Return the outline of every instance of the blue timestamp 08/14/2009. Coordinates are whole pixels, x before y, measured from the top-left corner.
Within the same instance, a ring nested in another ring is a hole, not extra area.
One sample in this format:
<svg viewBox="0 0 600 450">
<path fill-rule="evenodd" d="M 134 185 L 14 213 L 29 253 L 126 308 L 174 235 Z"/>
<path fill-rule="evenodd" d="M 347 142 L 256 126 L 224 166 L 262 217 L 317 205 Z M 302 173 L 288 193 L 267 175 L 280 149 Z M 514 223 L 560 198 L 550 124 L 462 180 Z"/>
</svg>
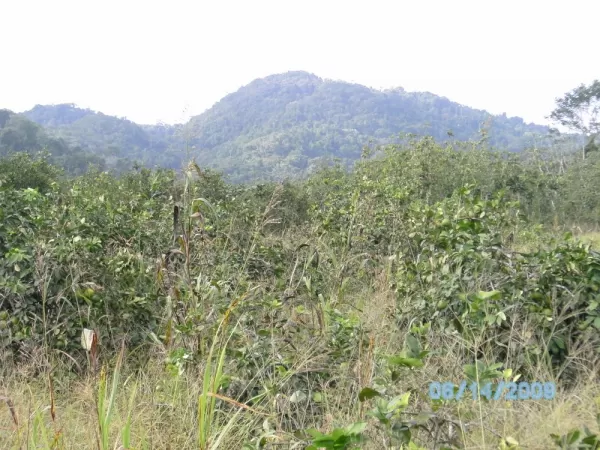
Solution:
<svg viewBox="0 0 600 450">
<path fill-rule="evenodd" d="M 439 383 L 441 382 L 432 382 L 429 386 L 429 395 L 432 400 L 459 400 L 470 397 L 475 401 L 480 397 L 489 400 L 551 400 L 555 398 L 556 394 L 556 386 L 554 382 L 509 382 L 501 381 L 498 383 L 487 382 L 480 386 L 475 382 L 469 382 L 464 380 L 457 386 L 451 382 Z"/>
</svg>

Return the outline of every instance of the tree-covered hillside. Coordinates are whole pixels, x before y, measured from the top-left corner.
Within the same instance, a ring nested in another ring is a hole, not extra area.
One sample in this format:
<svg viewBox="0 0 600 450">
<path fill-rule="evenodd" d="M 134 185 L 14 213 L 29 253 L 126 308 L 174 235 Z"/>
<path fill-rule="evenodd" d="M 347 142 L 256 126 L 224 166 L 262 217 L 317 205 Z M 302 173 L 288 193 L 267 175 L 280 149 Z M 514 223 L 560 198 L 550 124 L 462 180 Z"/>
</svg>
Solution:
<svg viewBox="0 0 600 450">
<path fill-rule="evenodd" d="M 54 135 L 62 138 L 71 145 L 80 147 L 104 158 L 108 166 L 113 168 L 131 165 L 134 160 L 144 164 L 171 167 L 177 167 L 180 159 L 169 158 L 168 143 L 174 142 L 173 135 L 178 127 L 172 126 L 143 126 L 126 119 L 108 115 L 88 109 L 83 109 L 71 104 L 61 104 L 57 105 L 37 105 L 32 109 L 24 113 L 27 118 L 46 128 Z"/>
<path fill-rule="evenodd" d="M 531 146 L 536 138 L 547 133 L 547 127 L 526 123 L 518 117 L 494 116 L 484 111 L 472 109 L 430 93 L 408 92 L 401 88 L 385 91 L 380 91 L 356 84 L 322 79 L 310 73 L 298 71 L 279 74 L 256 80 L 225 97 L 211 108 L 183 125 L 139 125 L 127 120 L 80 108 L 68 104 L 48 106 L 39 105 L 24 114 L 67 142 L 106 157 L 109 166 L 123 165 L 122 158 L 139 161 L 146 165 L 179 168 L 189 155 L 195 158 L 200 164 L 222 170 L 237 182 L 256 178 L 277 179 L 302 175 L 335 158 L 348 165 L 357 160 L 364 145 L 369 142 L 382 143 L 392 141 L 401 133 L 432 136 L 439 141 L 451 139 L 464 140 L 487 136 L 491 146 L 516 152 Z"/>
<path fill-rule="evenodd" d="M 51 162 L 63 168 L 71 174 L 79 174 L 86 171 L 90 164 L 94 164 L 101 168 L 105 166 L 105 159 L 84 150 L 78 146 L 71 146 L 63 139 L 53 136 L 37 124 L 23 116 L 2 108 L 0 112 L 0 157 L 22 152 L 33 154 L 41 152 L 47 152 Z"/>
<path fill-rule="evenodd" d="M 190 124 L 194 147 L 200 149 L 199 160 L 207 164 L 216 163 L 218 167 L 241 177 L 246 173 L 264 173 L 269 170 L 274 174 L 296 174 L 315 167 L 324 158 L 339 158 L 345 161 L 353 161 L 359 158 L 363 145 L 370 141 L 383 143 L 403 133 L 432 136 L 437 140 L 446 140 L 452 136 L 460 141 L 475 138 L 486 132 L 492 146 L 509 150 L 521 150 L 533 144 L 535 136 L 547 134 L 547 127 L 524 123 L 522 119 L 491 115 L 487 112 L 466 107 L 430 93 L 410 93 L 401 88 L 385 91 L 379 91 L 355 84 L 325 80 L 305 72 L 291 72 L 258 79 L 224 98 L 205 113 L 191 119 Z"/>
</svg>

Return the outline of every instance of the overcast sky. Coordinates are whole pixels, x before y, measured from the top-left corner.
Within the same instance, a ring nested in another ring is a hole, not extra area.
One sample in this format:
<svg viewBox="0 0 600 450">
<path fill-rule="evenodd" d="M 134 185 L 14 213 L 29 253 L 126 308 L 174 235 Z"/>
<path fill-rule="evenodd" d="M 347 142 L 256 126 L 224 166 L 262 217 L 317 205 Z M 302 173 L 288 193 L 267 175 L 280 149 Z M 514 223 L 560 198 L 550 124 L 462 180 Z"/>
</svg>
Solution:
<svg viewBox="0 0 600 450">
<path fill-rule="evenodd" d="M 180 122 L 211 107 L 218 100 L 258 77 L 290 70 L 306 70 L 322 77 L 355 82 L 376 88 L 403 87 L 410 91 L 429 91 L 472 107 L 523 117 L 527 121 L 543 123 L 554 105 L 554 99 L 574 87 L 600 77 L 600 60 L 598 56 L 598 23 L 600 0 L 519 0 L 452 1 L 358 0 L 194 0 L 0 0 L 0 107 L 22 112 L 37 104 L 70 103 L 130 119 L 140 123 Z"/>
</svg>

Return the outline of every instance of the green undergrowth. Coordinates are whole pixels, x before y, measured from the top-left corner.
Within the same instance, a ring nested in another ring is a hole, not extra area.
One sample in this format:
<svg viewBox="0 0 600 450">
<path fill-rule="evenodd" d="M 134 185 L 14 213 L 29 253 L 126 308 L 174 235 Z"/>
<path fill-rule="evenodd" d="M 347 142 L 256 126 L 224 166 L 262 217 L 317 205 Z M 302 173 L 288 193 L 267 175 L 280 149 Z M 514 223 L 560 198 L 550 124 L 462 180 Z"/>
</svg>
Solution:
<svg viewBox="0 0 600 450">
<path fill-rule="evenodd" d="M 336 167 L 322 170 L 306 181 L 252 186 L 230 185 L 218 175 L 190 163 L 181 176 L 170 171 L 141 169 L 117 178 L 98 171 L 73 179 L 42 179 L 44 185 L 14 186 L 7 176 L 0 190 L 0 440 L 1 448 L 179 449 L 384 448 L 598 448 L 600 317 L 600 258 L 592 239 L 565 226 L 577 217 L 590 228 L 590 198 L 580 210 L 566 172 L 555 172 L 552 160 L 495 153 L 472 144 L 454 150 L 425 139 L 368 153 L 351 173 Z M 462 384 L 463 379 L 484 389 L 487 383 L 533 382 L 556 383 L 555 398 L 511 401 L 469 395 L 459 401 L 429 398 L 431 382 Z"/>
</svg>

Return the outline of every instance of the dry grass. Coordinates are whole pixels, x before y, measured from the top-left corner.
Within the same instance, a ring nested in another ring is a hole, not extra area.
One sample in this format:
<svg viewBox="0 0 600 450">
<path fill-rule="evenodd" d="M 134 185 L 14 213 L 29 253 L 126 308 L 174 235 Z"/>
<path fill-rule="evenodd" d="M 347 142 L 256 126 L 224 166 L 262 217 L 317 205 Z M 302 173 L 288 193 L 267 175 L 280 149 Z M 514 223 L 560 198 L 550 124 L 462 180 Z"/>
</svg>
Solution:
<svg viewBox="0 0 600 450">
<path fill-rule="evenodd" d="M 574 428 L 580 428 L 584 425 L 594 428 L 600 389 L 597 383 L 591 381 L 579 385 L 568 392 L 559 392 L 556 399 L 551 401 L 475 402 L 468 400 L 442 407 L 438 415 L 450 417 L 467 428 L 465 436 L 453 435 L 465 449 L 497 449 L 501 437 L 511 437 L 521 444 L 522 448 L 535 449 L 553 448 L 549 433 L 564 434 Z M 47 386 L 37 381 L 8 380 L 2 388 L 2 398 L 5 402 L 0 409 L 0 448 L 11 449 L 33 448 L 32 444 L 37 441 L 40 448 L 55 448 L 44 444 L 59 436 L 60 448 L 71 449 L 96 449 L 95 384 L 93 380 L 65 382 L 56 395 L 54 406 L 56 413 L 54 422 L 51 417 L 51 402 Z M 151 372 L 130 379 L 120 387 L 110 436 L 111 448 L 119 448 L 120 436 L 128 414 L 128 402 L 135 380 L 138 384 L 132 415 L 132 448 L 177 449 L 198 449 L 196 437 L 197 423 L 196 415 L 197 400 L 202 388 L 200 380 L 191 375 L 177 382 L 169 379 L 157 368 Z M 270 418 L 244 409 L 235 420 L 236 422 L 219 449 L 241 448 L 245 439 L 253 432 L 260 432 L 264 422 L 273 429 L 272 440 L 282 442 L 293 439 L 277 429 L 278 420 L 272 407 Z M 356 395 L 352 386 L 349 391 L 336 388 L 325 394 L 333 398 L 323 418 L 321 428 L 324 432 L 359 419 L 357 410 L 349 406 L 349 399 Z M 449 355 L 445 367 L 427 365 L 422 372 L 401 382 L 401 388 L 420 390 L 426 397 L 428 381 L 437 380 L 456 380 L 456 360 Z M 362 371 L 354 371 L 356 378 L 345 386 L 351 386 L 362 376 L 362 384 L 368 381 L 369 364 L 363 361 Z M 377 434 L 370 433 L 374 441 L 364 449 L 381 449 Z M 46 428 L 47 440 L 42 439 L 41 424 Z M 39 418 L 37 436 L 33 436 L 35 423 Z M 236 411 L 221 405 L 221 410 L 227 409 L 230 416 Z M 6 404 L 7 398 L 14 409 L 14 415 Z M 350 377 L 349 372 L 336 374 L 341 377 Z"/>
<path fill-rule="evenodd" d="M 0 448 L 13 450 L 31 448 L 97 449 L 98 420 L 95 413 L 98 384 L 94 377 L 53 379 L 53 401 L 47 377 L 31 377 L 31 371 L 23 369 L 0 380 Z M 562 434 L 585 425 L 595 430 L 600 394 L 596 371 L 590 366 L 590 376 L 568 391 L 560 390 L 552 401 L 474 401 L 470 399 L 443 405 L 435 414 L 440 418 L 449 419 L 465 428 L 465 434 L 458 433 L 460 428 L 443 425 L 442 432 L 453 438 L 460 449 L 496 449 L 502 439 L 511 438 L 520 443 L 518 448 L 537 449 L 554 448 L 549 433 Z M 203 365 L 193 368 L 180 377 L 173 377 L 164 370 L 163 355 L 158 354 L 143 372 L 133 373 L 125 366 L 121 375 L 110 432 L 110 448 L 119 449 L 122 442 L 122 432 L 127 426 L 127 418 L 131 414 L 131 440 L 133 449 L 198 449 L 198 400 L 202 392 Z M 324 397 L 318 427 L 323 433 L 365 418 L 365 411 L 370 407 L 354 401 L 360 389 L 373 383 L 378 355 L 397 351 L 407 330 L 398 329 L 389 311 L 395 307 L 385 274 L 375 278 L 371 297 L 357 303 L 362 305 L 361 321 L 372 331 L 368 345 L 359 347 L 354 365 L 332 368 L 331 378 L 338 380 L 335 386 L 318 386 Z M 252 409 L 236 407 L 229 402 L 218 401 L 211 442 L 233 417 L 233 422 L 218 447 L 205 448 L 239 449 L 250 436 L 264 435 L 270 443 L 296 441 L 285 428 L 287 419 L 297 427 L 311 427 L 315 412 L 306 407 L 294 405 L 282 393 L 286 387 L 284 378 L 271 394 L 253 403 Z M 428 400 L 428 385 L 434 381 L 459 383 L 463 379 L 464 349 L 459 339 L 451 335 L 438 336 L 429 339 L 432 352 L 423 369 L 407 372 L 393 388 L 403 392 L 412 391 L 412 405 L 414 412 L 431 411 L 431 404 Z M 301 349 L 292 370 L 296 372 L 320 365 L 320 344 L 316 339 L 314 345 Z M 372 440 L 363 449 L 382 449 L 382 437 L 371 425 L 367 434 Z M 553 379 L 549 373 L 538 367 L 537 379 L 543 382 Z M 255 378 L 264 386 L 275 381 L 258 372 Z M 432 439 L 420 434 L 423 447 L 432 448 Z"/>
<path fill-rule="evenodd" d="M 590 232 L 585 232 L 578 235 L 579 238 L 583 241 L 592 245 L 590 246 L 595 250 L 600 251 L 600 232 L 598 231 L 588 231 Z"/>
</svg>

